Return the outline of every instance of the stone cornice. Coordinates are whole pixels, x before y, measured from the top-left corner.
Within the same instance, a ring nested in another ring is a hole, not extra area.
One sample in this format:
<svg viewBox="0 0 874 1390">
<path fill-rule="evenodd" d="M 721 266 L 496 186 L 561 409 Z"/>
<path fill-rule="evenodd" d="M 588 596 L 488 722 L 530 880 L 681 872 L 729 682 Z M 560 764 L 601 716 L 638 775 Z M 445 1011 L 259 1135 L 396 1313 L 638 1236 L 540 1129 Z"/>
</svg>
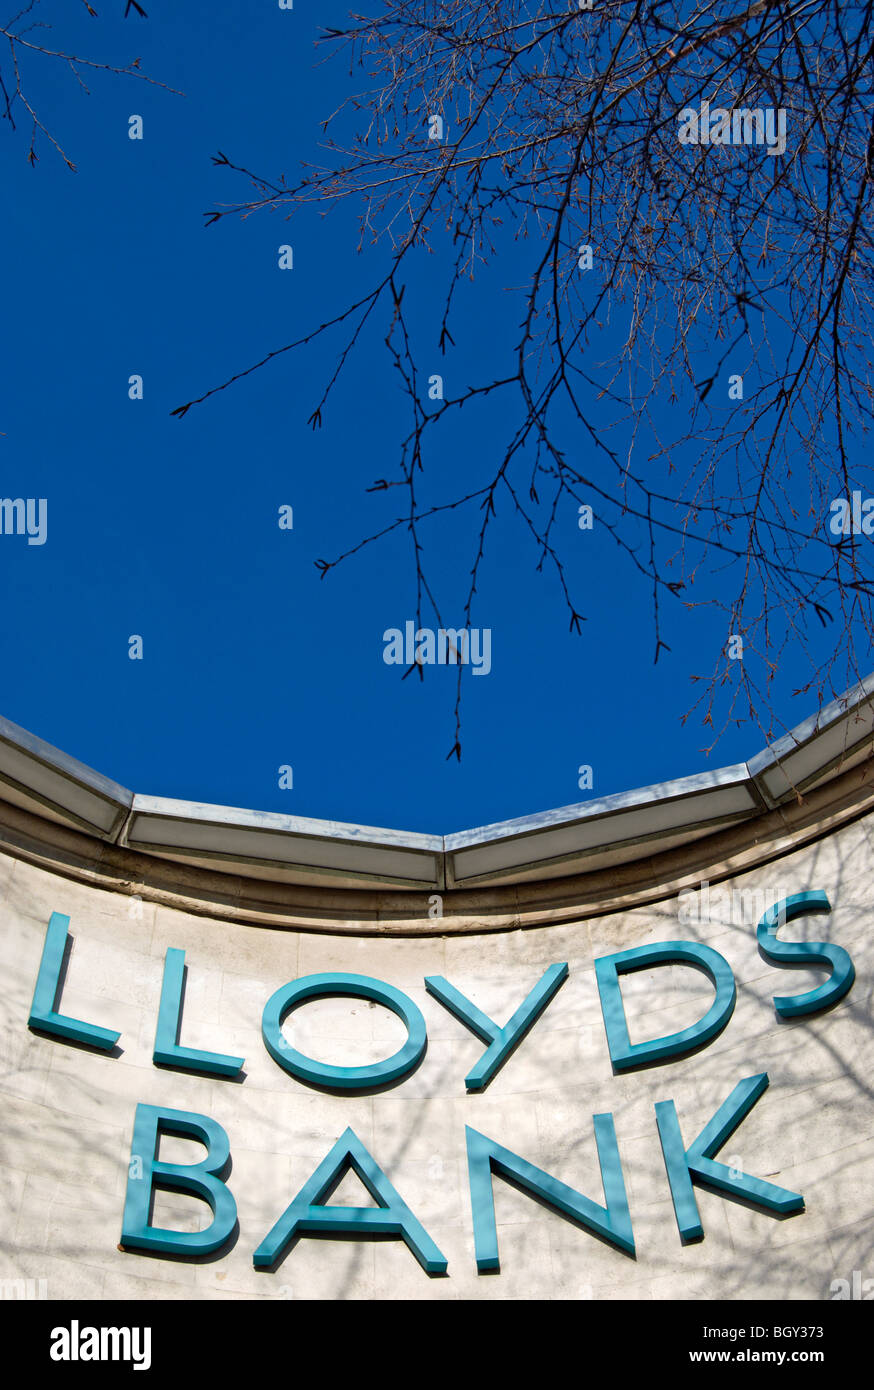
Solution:
<svg viewBox="0 0 874 1390">
<path fill-rule="evenodd" d="M 0 718 L 0 844 L 11 854 L 81 881 L 220 918 L 322 931 L 408 935 L 503 930 L 570 920 L 668 898 L 706 878 L 712 882 L 778 857 L 874 808 L 874 675 L 745 763 L 462 833 L 427 835 L 134 794 L 10 722 Z M 443 916 L 434 916 L 437 894 Z"/>
</svg>

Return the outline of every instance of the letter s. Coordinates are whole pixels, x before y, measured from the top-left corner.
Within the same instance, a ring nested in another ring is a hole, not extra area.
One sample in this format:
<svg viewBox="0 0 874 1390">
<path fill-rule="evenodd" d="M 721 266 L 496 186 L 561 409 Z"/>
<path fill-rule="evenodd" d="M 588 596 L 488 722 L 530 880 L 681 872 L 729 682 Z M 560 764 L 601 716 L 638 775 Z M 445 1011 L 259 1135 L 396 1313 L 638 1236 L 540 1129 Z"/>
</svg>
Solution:
<svg viewBox="0 0 874 1390">
<path fill-rule="evenodd" d="M 774 1004 L 779 1017 L 788 1018 L 815 1013 L 836 1002 L 848 993 L 854 982 L 855 970 L 850 954 L 840 946 L 821 942 L 790 943 L 779 940 L 776 934 L 780 926 L 801 916 L 832 911 L 826 893 L 815 890 L 798 893 L 781 900 L 767 910 L 756 928 L 760 954 L 776 965 L 820 965 L 831 962 L 832 972 L 828 980 L 816 988 L 794 996 L 774 996 Z"/>
</svg>

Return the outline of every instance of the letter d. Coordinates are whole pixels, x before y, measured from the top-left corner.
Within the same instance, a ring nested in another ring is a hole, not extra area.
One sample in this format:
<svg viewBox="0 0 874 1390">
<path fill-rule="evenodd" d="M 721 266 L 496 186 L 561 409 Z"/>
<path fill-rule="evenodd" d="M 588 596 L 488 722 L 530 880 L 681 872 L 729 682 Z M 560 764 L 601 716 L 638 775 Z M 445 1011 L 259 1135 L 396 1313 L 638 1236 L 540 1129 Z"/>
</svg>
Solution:
<svg viewBox="0 0 874 1390">
<path fill-rule="evenodd" d="M 615 1071 L 625 1071 L 653 1061 L 661 1061 L 682 1055 L 712 1040 L 728 1023 L 736 1002 L 736 988 L 731 968 L 723 956 L 703 944 L 681 941 L 670 941 L 643 946 L 595 960 L 595 969 L 610 1056 Z M 716 996 L 709 1010 L 698 1023 L 673 1034 L 636 1044 L 630 1042 L 618 975 L 667 963 L 687 963 L 704 971 L 716 987 Z"/>
</svg>

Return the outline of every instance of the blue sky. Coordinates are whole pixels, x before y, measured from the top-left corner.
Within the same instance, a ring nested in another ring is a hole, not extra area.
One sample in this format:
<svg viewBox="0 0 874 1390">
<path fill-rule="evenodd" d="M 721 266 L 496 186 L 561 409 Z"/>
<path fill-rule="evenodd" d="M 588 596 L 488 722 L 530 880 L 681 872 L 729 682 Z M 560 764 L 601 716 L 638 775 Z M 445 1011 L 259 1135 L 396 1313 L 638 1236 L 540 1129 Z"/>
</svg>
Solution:
<svg viewBox="0 0 874 1390">
<path fill-rule="evenodd" d="M 348 62 L 315 67 L 316 24 L 342 23 L 347 7 L 324 0 L 298 0 L 292 13 L 270 3 L 149 2 L 149 20 L 121 19 L 123 5 L 101 0 L 99 21 L 71 14 L 51 36 L 88 56 L 112 62 L 141 56 L 141 70 L 185 95 L 122 77 L 94 74 L 87 96 L 66 70 L 33 60 L 32 95 L 40 117 L 78 165 L 72 174 L 43 139 L 35 169 L 26 160 L 29 131 L 0 128 L 4 207 L 3 495 L 48 498 L 48 540 L 42 547 L 0 536 L 2 714 L 139 792 L 438 833 L 483 824 L 743 760 L 764 743 L 754 725 L 729 730 L 709 759 L 699 716 L 680 723 L 696 696 L 690 675 L 709 673 L 722 640 L 705 614 L 676 604 L 663 611 L 667 652 L 654 667 L 649 587 L 621 558 L 604 530 L 583 534 L 571 509 L 558 522 L 586 623 L 572 636 L 554 577 L 536 573 L 537 553 L 510 516 L 492 538 L 473 623 L 492 630 L 492 669 L 486 678 L 465 672 L 461 764 L 445 759 L 454 739 L 455 670 L 430 667 L 423 682 L 383 663 L 383 633 L 415 615 L 415 586 L 404 531 L 321 580 L 313 560 L 334 557 L 394 518 L 391 500 L 365 489 L 392 470 L 408 410 L 375 331 L 342 378 L 319 432 L 305 423 L 334 365 L 339 338 L 284 357 L 177 421 L 170 410 L 328 318 L 370 284 L 382 262 L 378 250 L 359 257 L 352 209 L 302 216 L 292 228 L 275 212 L 204 228 L 204 211 L 245 195 L 246 184 L 210 162 L 216 150 L 271 177 L 317 155 L 321 122 L 349 87 Z M 503 287 L 515 283 L 510 252 L 471 293 L 456 350 L 440 361 L 424 328 L 434 313 L 436 266 L 422 255 L 411 275 L 410 302 L 423 323 L 421 369 L 438 371 L 456 388 L 481 351 L 480 334 L 510 339 L 519 310 Z M 502 419 L 488 410 L 448 432 L 427 480 L 435 498 L 475 484 Z M 435 531 L 430 555 L 444 576 L 443 611 L 459 626 L 463 587 L 447 568 L 471 541 L 477 516 Z M 812 712 L 813 695 L 792 697 L 803 667 L 786 655 L 775 697 L 785 727 Z M 277 247 L 294 245 L 295 270 L 278 270 Z M 128 400 L 128 377 L 143 375 L 144 400 Z M 143 116 L 144 140 L 128 140 L 130 114 Z M 294 507 L 294 531 L 276 525 L 282 503 Z M 593 768 L 592 792 L 578 790 L 579 765 Z M 143 637 L 143 661 L 128 659 L 130 635 Z M 293 789 L 278 787 L 282 765 L 293 767 Z"/>
</svg>

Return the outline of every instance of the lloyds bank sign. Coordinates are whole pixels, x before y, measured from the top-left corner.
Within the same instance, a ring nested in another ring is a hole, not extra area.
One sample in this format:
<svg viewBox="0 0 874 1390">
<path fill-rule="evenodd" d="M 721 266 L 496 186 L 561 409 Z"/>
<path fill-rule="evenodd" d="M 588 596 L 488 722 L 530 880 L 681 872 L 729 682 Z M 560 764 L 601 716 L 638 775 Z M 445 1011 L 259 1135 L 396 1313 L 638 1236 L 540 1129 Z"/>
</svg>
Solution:
<svg viewBox="0 0 874 1390">
<path fill-rule="evenodd" d="M 296 1082 L 346 1095 L 399 1085 L 418 1067 L 427 1047 L 426 1021 L 414 1000 L 387 982 L 356 974 L 330 973 L 305 976 L 285 984 L 265 1002 L 261 1037 L 270 1056 Z M 123 1250 L 163 1253 L 190 1260 L 222 1249 L 236 1226 L 236 1202 L 227 1181 L 231 1144 L 225 1129 L 208 1115 L 139 1103 L 136 1108 L 120 1244 Z M 733 969 L 720 953 L 704 944 L 674 939 L 599 957 L 594 964 L 607 1045 L 615 1074 L 673 1060 L 708 1045 L 727 1027 L 736 1003 Z M 297 1236 L 328 1232 L 352 1238 L 375 1234 L 402 1239 L 427 1274 L 447 1273 L 447 1260 L 382 1168 L 351 1128 L 346 1129 L 252 1253 L 255 1267 L 271 1270 Z M 622 1251 L 633 1254 L 636 1246 L 612 1112 L 592 1116 L 602 1179 L 604 1206 L 472 1127 L 465 1127 L 476 1266 L 481 1273 L 500 1268 L 492 1180 L 505 1178 Z M 767 1071 L 740 1078 L 698 1135 L 690 1138 L 671 1098 L 653 1103 L 663 1160 L 680 1238 L 685 1241 L 704 1237 L 694 1189 L 700 1183 L 740 1198 L 762 1211 L 786 1215 L 804 1211 L 804 1196 L 718 1162 L 717 1154 L 768 1088 Z M 396 1054 L 373 1065 L 346 1067 L 316 1061 L 292 1047 L 281 1031 L 284 1019 L 302 1003 L 332 996 L 354 997 L 383 1005 L 402 1019 L 408 1037 Z M 786 1019 L 823 1011 L 848 993 L 856 977 L 850 954 L 840 946 L 819 942 L 792 943 L 778 938 L 777 929 L 804 915 L 832 910 L 824 892 L 806 891 L 781 899 L 765 912 L 756 930 L 760 953 L 776 967 L 813 966 L 829 971 L 821 985 L 801 994 L 773 997 L 777 1016 Z M 676 1033 L 631 1043 L 620 989 L 622 975 L 662 965 L 681 965 L 705 972 L 715 988 L 715 999 L 699 1022 Z M 426 990 L 484 1043 L 484 1052 L 463 1082 L 468 1093 L 482 1092 L 549 1005 L 569 974 L 567 963 L 552 964 L 505 1025 L 498 1025 L 441 975 L 424 979 Z M 114 1050 L 121 1034 L 61 1013 L 61 978 L 70 918 L 54 911 L 49 921 L 29 1021 L 30 1029 L 106 1052 Z M 154 1065 L 220 1078 L 238 1078 L 245 1059 L 181 1046 L 185 950 L 170 947 L 166 953 L 153 1056 Z M 155 1189 L 195 1195 L 208 1203 L 214 1219 L 202 1232 L 181 1232 L 150 1224 Z M 202 1160 L 186 1164 L 160 1161 L 157 1156 L 162 1134 L 196 1139 L 208 1151 Z M 351 1167 L 377 1204 L 363 1208 L 332 1204 L 328 1200 L 341 1177 Z"/>
</svg>

